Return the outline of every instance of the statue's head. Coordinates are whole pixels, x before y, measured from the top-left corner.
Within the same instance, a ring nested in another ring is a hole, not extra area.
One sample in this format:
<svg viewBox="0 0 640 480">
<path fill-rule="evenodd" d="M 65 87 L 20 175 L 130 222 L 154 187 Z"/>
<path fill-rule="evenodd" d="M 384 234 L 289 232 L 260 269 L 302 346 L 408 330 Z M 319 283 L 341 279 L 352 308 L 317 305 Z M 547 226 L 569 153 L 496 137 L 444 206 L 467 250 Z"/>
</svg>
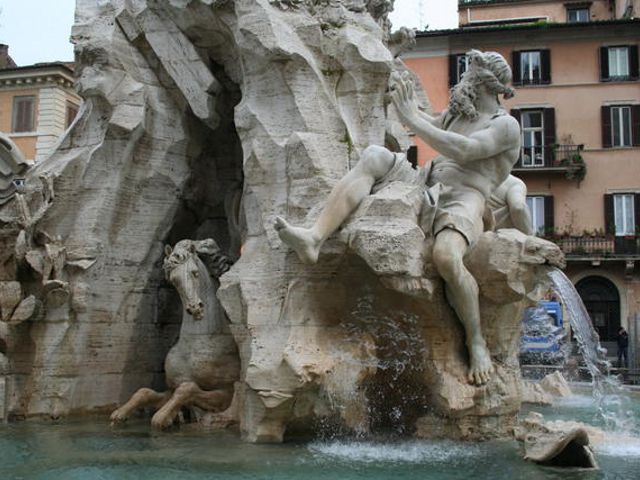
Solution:
<svg viewBox="0 0 640 480">
<path fill-rule="evenodd" d="M 466 53 L 469 60 L 469 68 L 463 77 L 463 81 L 467 80 L 484 86 L 493 94 L 501 94 L 507 99 L 513 97 L 515 93 L 508 85 L 512 80 L 512 72 L 510 66 L 502 55 L 496 52 L 481 52 L 477 50 L 472 50 Z"/>
<path fill-rule="evenodd" d="M 502 55 L 496 52 L 483 52 L 476 50 L 472 50 L 466 53 L 468 60 L 468 67 L 461 80 L 451 91 L 449 110 L 453 115 L 462 115 L 472 118 L 477 117 L 475 102 L 479 95 L 487 94 L 496 96 L 500 94 L 506 99 L 512 98 L 516 92 L 509 86 L 512 80 L 512 72 L 510 66 Z"/>
<path fill-rule="evenodd" d="M 163 266 L 167 279 L 174 285 L 180 296 L 186 311 L 196 320 L 200 320 L 204 317 L 206 299 L 201 296 L 202 282 L 209 282 L 206 268 L 200 259 L 198 255 L 214 255 L 219 252 L 219 248 L 215 241 L 211 239 L 201 241 L 183 240 L 177 243 L 173 249 L 168 244 L 165 248 L 165 257 Z"/>
</svg>

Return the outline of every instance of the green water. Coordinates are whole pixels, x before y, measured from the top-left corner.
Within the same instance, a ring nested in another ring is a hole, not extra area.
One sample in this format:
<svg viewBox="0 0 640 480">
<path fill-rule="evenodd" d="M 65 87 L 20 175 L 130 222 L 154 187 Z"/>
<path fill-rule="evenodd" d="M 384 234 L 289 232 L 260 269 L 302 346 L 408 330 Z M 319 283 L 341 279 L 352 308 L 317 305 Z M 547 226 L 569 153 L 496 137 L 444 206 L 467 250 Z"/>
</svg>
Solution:
<svg viewBox="0 0 640 480">
<path fill-rule="evenodd" d="M 200 432 L 186 428 L 168 433 L 153 433 L 145 420 L 116 429 L 110 429 L 105 418 L 82 422 L 48 423 L 23 422 L 0 426 L 0 480 L 59 480 L 130 480 L 271 479 L 275 480 L 296 479 L 366 480 L 389 479 L 465 479 L 516 479 L 549 480 L 640 479 L 640 438 L 619 442 L 613 435 L 611 443 L 595 451 L 601 467 L 600 471 L 564 470 L 540 466 L 523 461 L 519 445 L 514 441 L 475 443 L 405 440 L 330 441 L 276 445 L 253 445 L 242 443 L 233 432 Z M 560 407 L 537 409 L 550 418 L 566 419 L 575 416 L 594 424 L 594 410 L 588 396 L 578 396 Z"/>
</svg>

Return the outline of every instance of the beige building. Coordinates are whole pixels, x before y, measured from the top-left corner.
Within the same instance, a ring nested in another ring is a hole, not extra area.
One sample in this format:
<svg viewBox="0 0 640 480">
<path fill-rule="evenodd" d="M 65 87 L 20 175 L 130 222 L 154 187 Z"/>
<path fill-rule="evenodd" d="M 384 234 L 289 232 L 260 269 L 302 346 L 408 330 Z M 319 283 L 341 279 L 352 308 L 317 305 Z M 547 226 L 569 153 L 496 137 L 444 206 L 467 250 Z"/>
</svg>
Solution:
<svg viewBox="0 0 640 480">
<path fill-rule="evenodd" d="M 7 133 L 23 152 L 27 160 L 36 162 L 42 160 L 51 152 L 57 141 L 74 119 L 82 101 L 74 90 L 73 64 L 58 62 L 18 67 L 8 54 L 8 47 L 0 44 L 0 131 Z"/>
<path fill-rule="evenodd" d="M 472 48 L 498 51 L 511 62 L 517 95 L 504 105 L 521 122 L 523 149 L 513 173 L 526 181 L 529 193 L 528 201 L 537 233 L 557 242 L 565 252 L 568 262 L 567 273 L 577 288 L 606 347 L 615 355 L 615 336 L 620 325 L 626 327 L 637 342 L 640 317 L 640 140 L 640 90 L 638 58 L 640 39 L 640 1 L 601 0 L 585 1 L 547 0 L 459 0 L 459 29 L 418 33 L 417 48 L 404 57 L 407 64 L 420 76 L 436 112 L 446 108 L 449 87 L 458 82 L 466 67 L 465 52 Z M 417 140 L 419 163 L 432 159 L 436 153 Z"/>
</svg>

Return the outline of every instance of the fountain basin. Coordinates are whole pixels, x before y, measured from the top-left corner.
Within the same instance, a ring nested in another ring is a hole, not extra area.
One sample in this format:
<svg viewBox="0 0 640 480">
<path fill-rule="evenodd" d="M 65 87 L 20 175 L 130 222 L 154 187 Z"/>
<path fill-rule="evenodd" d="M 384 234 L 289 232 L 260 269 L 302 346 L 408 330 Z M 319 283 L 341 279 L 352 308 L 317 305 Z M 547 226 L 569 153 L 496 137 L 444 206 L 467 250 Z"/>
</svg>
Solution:
<svg viewBox="0 0 640 480">
<path fill-rule="evenodd" d="M 150 430 L 147 420 L 137 420 L 117 430 L 109 429 L 105 417 L 59 423 L 29 421 L 0 426 L 0 478 L 40 480 L 59 479 L 173 479 L 188 480 L 211 479 L 270 479 L 275 480 L 298 479 L 386 479 L 390 478 L 447 480 L 473 477 L 494 479 L 535 478 L 566 480 L 635 478 L 640 468 L 640 432 L 631 429 L 622 442 L 619 432 L 606 435 L 605 442 L 593 445 L 601 470 L 559 469 L 523 461 L 521 446 L 514 440 L 492 441 L 481 443 L 384 438 L 315 440 L 311 442 L 291 440 L 279 445 L 259 445 L 243 443 L 233 431 L 204 432 L 184 426 L 179 430 L 166 433 L 156 433 Z M 593 399 L 585 391 L 562 400 L 554 407 L 531 407 L 551 420 L 580 420 L 602 427 Z M 640 416 L 640 396 L 632 395 L 628 403 L 634 417 Z"/>
</svg>

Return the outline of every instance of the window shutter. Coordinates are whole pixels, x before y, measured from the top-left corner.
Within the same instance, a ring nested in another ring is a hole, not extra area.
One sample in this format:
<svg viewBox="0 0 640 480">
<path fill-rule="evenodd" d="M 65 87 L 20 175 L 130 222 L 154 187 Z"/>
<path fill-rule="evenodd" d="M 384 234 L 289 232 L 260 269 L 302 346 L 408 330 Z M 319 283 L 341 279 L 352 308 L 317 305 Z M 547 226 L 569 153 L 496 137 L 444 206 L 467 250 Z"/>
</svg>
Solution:
<svg viewBox="0 0 640 480">
<path fill-rule="evenodd" d="M 612 148 L 611 127 L 611 111 L 610 107 L 606 106 L 602 106 L 601 109 L 602 138 L 602 144 L 603 148 Z"/>
<path fill-rule="evenodd" d="M 640 146 L 640 105 L 631 105 L 632 141 L 632 146 Z"/>
<path fill-rule="evenodd" d="M 27 103 L 23 100 L 18 102 L 17 107 L 18 111 L 17 116 L 17 132 L 24 132 L 28 131 L 28 117 L 29 113 L 27 108 Z"/>
<path fill-rule="evenodd" d="M 520 56 L 520 52 L 516 51 L 512 51 L 512 72 L 513 78 L 512 83 L 515 85 L 521 85 L 522 83 L 521 73 Z"/>
<path fill-rule="evenodd" d="M 543 84 L 547 84 L 551 83 L 551 65 L 550 50 L 546 49 L 540 51 L 541 61 L 541 70 L 542 68 L 541 77 L 541 81 Z"/>
<path fill-rule="evenodd" d="M 544 196 L 544 225 L 545 235 L 552 234 L 554 230 L 555 226 L 554 221 L 554 196 Z"/>
<path fill-rule="evenodd" d="M 614 206 L 614 202 L 613 195 L 609 194 L 604 194 L 604 212 L 605 232 L 608 234 L 615 235 L 615 225 Z"/>
<path fill-rule="evenodd" d="M 418 162 L 418 147 L 414 145 L 413 145 L 408 148 L 406 159 L 410 162 L 410 163 L 414 169 L 417 168 Z"/>
<path fill-rule="evenodd" d="M 26 131 L 35 131 L 34 125 L 35 127 L 34 116 L 34 103 L 31 98 L 27 101 L 25 101 L 25 125 Z"/>
<path fill-rule="evenodd" d="M 545 108 L 543 113 L 544 117 L 544 160 L 545 166 L 553 166 L 554 158 L 553 159 L 554 151 L 554 147 L 556 143 L 555 108 Z"/>
<path fill-rule="evenodd" d="M 457 55 L 455 54 L 450 54 L 449 57 L 449 86 L 450 88 L 454 86 L 457 82 Z"/>
<path fill-rule="evenodd" d="M 640 76 L 639 66 L 638 51 L 638 45 L 631 45 L 628 47 L 629 57 L 629 64 L 630 80 L 637 80 Z"/>
<path fill-rule="evenodd" d="M 608 47 L 600 47 L 600 80 L 605 81 L 609 80 L 608 52 Z"/>
<path fill-rule="evenodd" d="M 13 109 L 12 130 L 14 132 L 30 132 L 35 130 L 34 112 L 35 102 L 34 97 L 28 96 L 22 97 L 14 97 Z"/>
<path fill-rule="evenodd" d="M 635 231 L 636 237 L 640 236 L 640 194 L 636 193 L 634 197 L 634 202 L 635 224 Z"/>
</svg>

